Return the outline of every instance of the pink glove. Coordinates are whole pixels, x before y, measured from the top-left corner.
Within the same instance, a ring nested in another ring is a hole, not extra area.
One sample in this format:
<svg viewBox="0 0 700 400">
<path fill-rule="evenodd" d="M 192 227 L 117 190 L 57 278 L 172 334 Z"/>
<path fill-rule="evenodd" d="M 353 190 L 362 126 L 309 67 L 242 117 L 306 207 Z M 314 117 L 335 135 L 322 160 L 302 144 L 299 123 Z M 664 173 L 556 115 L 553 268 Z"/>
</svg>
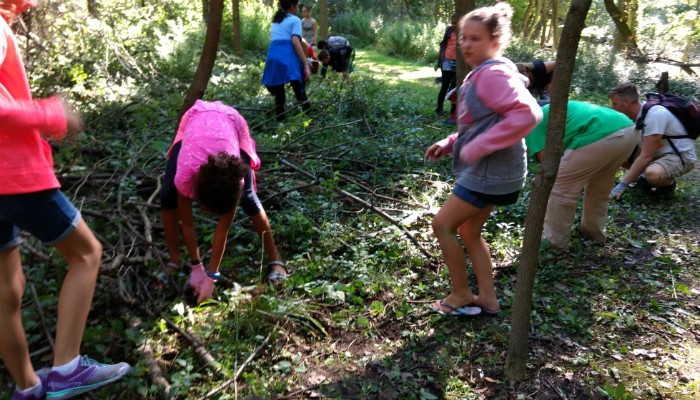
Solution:
<svg viewBox="0 0 700 400">
<path fill-rule="evenodd" d="M 212 298 L 214 288 L 216 281 L 208 276 L 206 276 L 200 287 L 199 296 L 197 302 L 199 304 L 203 302 Z"/>
<path fill-rule="evenodd" d="M 194 290 L 194 295 L 199 295 L 200 291 L 200 288 L 206 277 L 204 267 L 202 261 L 198 264 L 190 266 L 191 270 L 191 274 L 189 280 L 189 284 Z"/>
</svg>

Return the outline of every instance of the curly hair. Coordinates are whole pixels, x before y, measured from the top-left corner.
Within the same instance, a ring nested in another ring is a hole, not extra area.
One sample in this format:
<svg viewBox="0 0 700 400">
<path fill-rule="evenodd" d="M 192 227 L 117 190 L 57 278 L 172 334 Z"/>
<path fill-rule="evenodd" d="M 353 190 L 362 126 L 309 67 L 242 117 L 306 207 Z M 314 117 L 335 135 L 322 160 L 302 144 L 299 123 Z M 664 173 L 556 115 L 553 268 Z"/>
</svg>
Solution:
<svg viewBox="0 0 700 400">
<path fill-rule="evenodd" d="M 508 3 L 500 2 L 492 6 L 478 8 L 465 15 L 461 20 L 460 25 L 462 29 L 468 20 L 475 20 L 484 24 L 491 34 L 491 38 L 499 39 L 501 48 L 505 48 L 510 40 L 511 36 L 511 21 L 514 12 L 512 7 Z"/>
<path fill-rule="evenodd" d="M 209 155 L 206 163 L 200 166 L 198 173 L 198 177 L 195 186 L 195 197 L 203 206 L 213 212 L 221 215 L 229 212 L 236 207 L 240 197 L 241 191 L 241 181 L 248 171 L 248 165 L 240 158 L 228 154 L 224 152 L 220 152 L 217 156 Z"/>
</svg>

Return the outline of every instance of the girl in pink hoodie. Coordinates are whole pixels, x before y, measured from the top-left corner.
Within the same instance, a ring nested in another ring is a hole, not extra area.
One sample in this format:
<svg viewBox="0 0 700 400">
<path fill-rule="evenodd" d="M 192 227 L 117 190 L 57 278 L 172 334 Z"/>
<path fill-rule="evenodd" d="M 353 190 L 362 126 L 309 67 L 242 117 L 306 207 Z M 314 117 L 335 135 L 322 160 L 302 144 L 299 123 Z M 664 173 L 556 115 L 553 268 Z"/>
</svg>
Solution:
<svg viewBox="0 0 700 400">
<path fill-rule="evenodd" d="M 426 152 L 426 159 L 435 161 L 453 152 L 453 168 L 457 178 L 453 192 L 433 220 L 432 224 L 452 279 L 452 293 L 445 299 L 430 305 L 434 311 L 452 316 L 498 315 L 500 305 L 495 294 L 489 249 L 481 236 L 482 229 L 495 204 L 503 206 L 516 203 L 520 190 L 524 187 L 527 171 L 525 146 L 523 140 L 542 118 L 542 111 L 528 91 L 526 82 L 513 63 L 501 56 L 501 51 L 508 43 L 510 36 L 510 22 L 513 12 L 511 6 L 500 2 L 494 6 L 475 9 L 460 21 L 462 37 L 460 49 L 465 60 L 473 69 L 460 88 L 458 99 L 458 132 L 432 145 Z M 471 294 L 465 267 L 465 255 L 456 235 L 457 230 L 466 246 L 479 284 L 479 297 Z"/>
</svg>

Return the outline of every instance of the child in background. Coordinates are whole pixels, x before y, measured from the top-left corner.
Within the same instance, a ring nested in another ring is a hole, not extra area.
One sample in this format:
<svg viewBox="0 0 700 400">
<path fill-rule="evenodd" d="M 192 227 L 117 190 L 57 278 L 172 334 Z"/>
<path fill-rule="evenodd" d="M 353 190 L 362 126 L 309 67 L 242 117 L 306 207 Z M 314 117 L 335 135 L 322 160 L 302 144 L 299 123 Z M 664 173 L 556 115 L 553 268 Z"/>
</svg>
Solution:
<svg viewBox="0 0 700 400">
<path fill-rule="evenodd" d="M 307 58 L 304 52 L 302 44 L 302 32 L 301 21 L 297 16 L 299 9 L 299 0 L 279 0 L 280 9 L 274 15 L 271 30 L 271 43 L 267 53 L 262 82 L 275 97 L 277 120 L 282 121 L 286 119 L 285 107 L 286 97 L 285 84 L 289 83 L 294 91 L 298 102 L 302 107 L 303 111 L 308 111 L 311 107 L 302 83 L 310 80 L 310 71 Z"/>
<path fill-rule="evenodd" d="M 36 6 L 36 1 L 16 0 L 0 0 L 0 44 L 2 48 L 0 55 L 0 123 L 0 356 L 16 384 L 12 400 L 59 399 L 67 399 L 88 391 L 96 389 L 121 378 L 130 370 L 129 364 L 104 365 L 79 354 L 82 337 L 92 300 L 103 248 L 78 211 L 59 190 L 60 185 L 54 173 L 51 147 L 43 138 L 60 139 L 68 135 L 72 140 L 81 129 L 81 117 L 72 111 L 68 103 L 55 97 L 43 100 L 33 100 L 19 49 L 9 24 L 28 8 Z M 68 270 L 59 295 L 53 369 L 36 372 L 33 368 L 22 322 L 22 296 L 25 290 L 26 278 L 23 272 L 19 248 L 21 242 L 20 229 L 34 235 L 46 245 L 54 246 L 68 262 Z"/>
<path fill-rule="evenodd" d="M 304 18 L 302 21 L 302 36 L 310 46 L 315 46 L 317 42 L 317 23 L 315 19 L 311 18 L 312 5 L 305 5 L 302 10 Z"/>
<path fill-rule="evenodd" d="M 538 103 L 541 107 L 549 103 L 549 95 L 551 82 L 555 65 L 555 61 L 551 61 L 545 62 L 536 58 L 529 63 L 516 63 L 519 72 L 524 75 L 529 79 L 529 83 L 528 88 L 533 96 L 538 99 Z"/>
<path fill-rule="evenodd" d="M 257 195 L 253 170 L 260 168 L 260 160 L 256 154 L 254 141 L 250 135 L 246 121 L 236 110 L 219 102 L 208 103 L 198 100 L 192 108 L 183 116 L 176 136 L 169 152 L 165 176 L 160 195 L 163 223 L 170 259 L 169 268 L 179 268 L 181 260 L 180 255 L 179 230 L 182 225 L 183 238 L 191 259 L 191 274 L 189 282 L 200 303 L 211 298 L 215 283 L 219 276 L 219 266 L 225 249 L 228 233 L 233 221 L 239 201 L 244 210 L 251 218 L 268 254 L 270 273 L 267 278 L 274 285 L 286 280 L 288 276 L 276 248 L 267 216 Z M 195 197 L 205 210 L 220 215 L 214 235 L 209 270 L 205 272 L 198 247 L 192 207 Z"/>
<path fill-rule="evenodd" d="M 436 114 L 440 116 L 444 115 L 443 106 L 447 93 L 456 87 L 456 37 L 457 17 L 454 13 L 451 18 L 451 25 L 446 28 L 443 38 L 440 44 L 440 51 L 438 57 L 438 62 L 442 72 L 441 83 L 441 88 L 438 96 Z M 453 104 L 450 114 L 453 114 L 456 108 L 456 104 Z"/>
<path fill-rule="evenodd" d="M 430 146 L 425 157 L 434 162 L 453 152 L 453 168 L 457 178 L 455 189 L 431 223 L 437 237 L 452 280 L 452 293 L 445 299 L 430 305 L 432 309 L 444 315 L 462 317 L 482 314 L 496 316 L 501 309 L 495 293 L 489 248 L 481 236 L 482 229 L 494 206 L 514 204 L 524 186 L 527 173 L 525 144 L 523 140 L 542 118 L 542 111 L 528 91 L 514 64 L 501 55 L 510 38 L 510 23 L 513 13 L 512 7 L 504 2 L 493 6 L 476 9 L 461 19 L 462 42 L 460 48 L 466 62 L 474 69 L 466 78 L 458 96 L 458 132 Z M 478 298 L 470 292 L 464 252 L 456 235 L 457 230 L 466 246 L 479 286 Z"/>
</svg>

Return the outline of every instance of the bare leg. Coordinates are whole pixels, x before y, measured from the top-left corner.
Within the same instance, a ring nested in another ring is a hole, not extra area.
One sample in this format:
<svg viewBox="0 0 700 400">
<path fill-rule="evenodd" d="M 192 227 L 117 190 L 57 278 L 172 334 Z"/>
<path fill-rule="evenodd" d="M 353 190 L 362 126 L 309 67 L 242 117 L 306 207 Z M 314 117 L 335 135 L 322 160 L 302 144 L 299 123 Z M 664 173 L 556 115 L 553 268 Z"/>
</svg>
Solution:
<svg viewBox="0 0 700 400">
<path fill-rule="evenodd" d="M 474 297 L 474 303 L 478 306 L 490 311 L 498 311 L 500 307 L 495 293 L 490 252 L 486 243 L 481 236 L 484 225 L 489 216 L 493 206 L 489 206 L 476 215 L 465 222 L 459 229 L 460 235 L 466 246 L 477 279 L 479 290 L 479 295 Z"/>
<path fill-rule="evenodd" d="M 265 211 L 261 209 L 261 212 L 251 217 L 251 219 L 257 232 L 263 243 L 268 255 L 268 261 L 281 261 L 281 258 L 277 250 L 276 246 L 268 218 Z M 272 265 L 271 270 L 276 270 L 282 272 L 286 272 L 282 266 L 276 265 Z"/>
<path fill-rule="evenodd" d="M 469 288 L 468 277 L 466 270 L 466 259 L 464 251 L 456 236 L 457 228 L 474 217 L 479 221 L 485 221 L 490 213 L 492 206 L 482 209 L 476 207 L 462 200 L 455 195 L 451 194 L 432 222 L 434 232 L 438 239 L 443 256 L 448 268 L 452 282 L 452 292 L 443 302 L 453 307 L 460 307 L 474 302 L 475 298 Z M 448 313 L 452 311 L 436 302 L 434 306 Z"/>
<path fill-rule="evenodd" d="M 181 264 L 180 245 L 180 217 L 178 209 L 172 210 L 162 210 L 161 213 L 163 222 L 165 237 L 170 259 L 171 262 L 179 265 Z"/>
<path fill-rule="evenodd" d="M 79 355 L 81 340 L 93 297 L 94 291 L 102 254 L 102 246 L 82 219 L 75 230 L 62 241 L 54 246 L 67 261 L 69 268 L 61 290 L 58 305 L 57 331 L 55 345 L 54 366 L 59 366 L 67 364 Z"/>
<path fill-rule="evenodd" d="M 645 169 L 645 173 L 646 179 L 648 183 L 654 186 L 659 187 L 667 186 L 673 183 L 674 178 L 667 178 L 667 173 L 663 166 L 657 163 L 652 163 Z"/>
<path fill-rule="evenodd" d="M 21 265 L 19 249 L 15 247 L 0 254 L 0 327 L 0 354 L 9 372 L 21 390 L 27 389 L 36 385 L 38 380 L 29 357 L 28 347 L 21 317 L 21 300 L 24 292 L 26 281 Z"/>
</svg>

